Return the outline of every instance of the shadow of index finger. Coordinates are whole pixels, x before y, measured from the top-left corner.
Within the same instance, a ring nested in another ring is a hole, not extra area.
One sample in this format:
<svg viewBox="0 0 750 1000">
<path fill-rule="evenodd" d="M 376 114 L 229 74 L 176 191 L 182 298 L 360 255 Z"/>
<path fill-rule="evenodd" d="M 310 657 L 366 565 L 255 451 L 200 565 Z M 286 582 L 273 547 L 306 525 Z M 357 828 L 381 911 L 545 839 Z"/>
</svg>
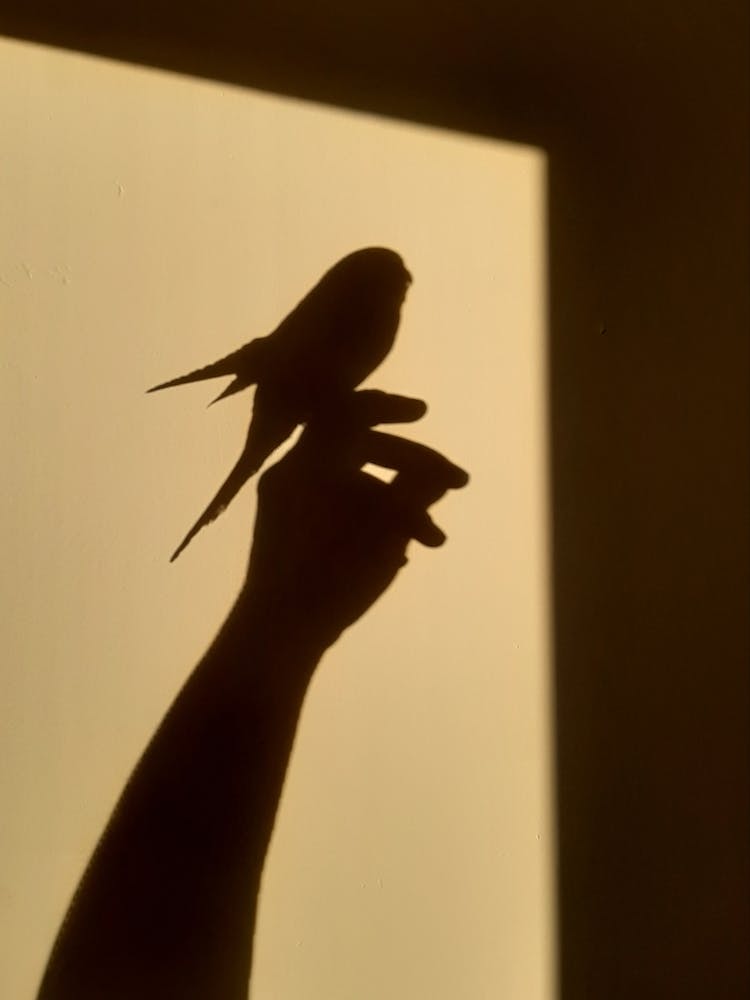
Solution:
<svg viewBox="0 0 750 1000">
<path fill-rule="evenodd" d="M 311 416 L 308 424 L 314 429 L 335 427 L 341 430 L 359 430 L 382 423 L 407 423 L 421 419 L 427 411 L 427 405 L 423 400 L 374 389 L 366 389 L 349 393 L 333 398 Z"/>
<path fill-rule="evenodd" d="M 382 423 L 402 423 L 412 422 L 420 419 L 427 413 L 427 404 L 421 399 L 389 393 L 379 390 L 362 390 L 354 394 L 352 402 L 357 412 L 357 416 L 364 425 L 370 427 Z"/>
</svg>

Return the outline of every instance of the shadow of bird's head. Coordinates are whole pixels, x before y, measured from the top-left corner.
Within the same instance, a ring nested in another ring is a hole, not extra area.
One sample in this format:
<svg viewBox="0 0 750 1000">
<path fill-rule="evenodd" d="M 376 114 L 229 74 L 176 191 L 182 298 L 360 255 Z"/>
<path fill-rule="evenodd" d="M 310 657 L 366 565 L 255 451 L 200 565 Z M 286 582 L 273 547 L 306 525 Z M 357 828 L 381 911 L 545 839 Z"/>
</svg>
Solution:
<svg viewBox="0 0 750 1000">
<path fill-rule="evenodd" d="M 304 398 L 306 410 L 316 407 L 329 399 L 332 393 L 350 391 L 363 381 L 385 358 L 392 348 L 399 325 L 401 308 L 412 279 L 399 254 L 387 248 L 371 247 L 348 254 L 329 269 L 314 287 L 267 339 L 264 379 L 266 387 L 273 382 L 275 394 L 283 393 L 296 400 Z"/>
<path fill-rule="evenodd" d="M 403 302 L 412 279 L 400 255 L 391 249 L 379 247 L 368 247 L 350 253 L 329 269 L 320 281 L 318 286 L 322 292 L 337 297 L 341 301 L 356 302 L 359 308 L 380 308 L 399 309 Z"/>
</svg>

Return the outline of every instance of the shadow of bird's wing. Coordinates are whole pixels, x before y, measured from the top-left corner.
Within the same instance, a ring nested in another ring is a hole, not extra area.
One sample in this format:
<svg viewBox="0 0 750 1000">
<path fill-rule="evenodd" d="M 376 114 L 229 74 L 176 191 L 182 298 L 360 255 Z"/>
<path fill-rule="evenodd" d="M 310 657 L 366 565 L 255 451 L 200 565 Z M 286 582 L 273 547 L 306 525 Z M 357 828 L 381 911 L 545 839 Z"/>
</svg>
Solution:
<svg viewBox="0 0 750 1000">
<path fill-rule="evenodd" d="M 213 363 L 183 375 L 156 385 L 148 389 L 148 393 L 204 380 L 235 375 L 236 379 L 234 385 L 240 383 L 239 387 L 244 388 L 258 381 L 262 368 L 265 351 L 264 344 L 266 337 L 253 340 L 236 351 Z M 228 389 L 219 398 L 231 394 Z"/>
</svg>

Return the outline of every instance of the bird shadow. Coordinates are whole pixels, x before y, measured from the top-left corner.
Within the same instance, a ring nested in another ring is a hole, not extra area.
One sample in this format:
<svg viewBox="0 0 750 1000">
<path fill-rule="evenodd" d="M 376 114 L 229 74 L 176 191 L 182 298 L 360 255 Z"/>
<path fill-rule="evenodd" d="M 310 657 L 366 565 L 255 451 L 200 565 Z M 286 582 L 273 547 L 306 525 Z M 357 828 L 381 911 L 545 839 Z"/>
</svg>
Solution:
<svg viewBox="0 0 750 1000">
<path fill-rule="evenodd" d="M 449 490 L 466 485 L 468 475 L 439 453 L 407 439 L 375 429 L 380 424 L 414 421 L 427 411 L 422 401 L 356 387 L 392 348 L 409 275 L 399 257 L 391 251 L 366 250 L 337 264 L 266 340 L 266 361 L 255 373 L 257 388 L 249 437 L 254 458 L 231 496 L 263 462 L 257 457 L 300 423 L 305 427 L 294 447 L 259 479 L 257 510 L 247 576 L 228 618 L 169 709 L 131 775 L 87 867 L 58 934 L 38 994 L 38 1000 L 166 998 L 237 1000 L 247 995 L 261 877 L 301 709 L 311 679 L 324 652 L 380 598 L 407 563 L 407 546 L 414 540 L 432 548 L 446 540 L 427 510 Z M 228 373 L 250 385 L 250 353 L 242 348 L 229 358 L 167 385 Z M 370 461 L 396 472 L 388 484 L 362 470 Z"/>
</svg>

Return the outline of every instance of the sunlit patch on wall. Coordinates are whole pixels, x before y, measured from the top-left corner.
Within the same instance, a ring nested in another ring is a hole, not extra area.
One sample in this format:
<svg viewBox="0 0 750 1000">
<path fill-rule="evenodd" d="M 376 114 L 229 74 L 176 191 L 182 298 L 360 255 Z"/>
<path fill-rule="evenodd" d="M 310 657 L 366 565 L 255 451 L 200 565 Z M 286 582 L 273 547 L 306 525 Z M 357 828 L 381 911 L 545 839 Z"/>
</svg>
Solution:
<svg viewBox="0 0 750 1000">
<path fill-rule="evenodd" d="M 0 773 L 3 816 L 0 994 L 30 998 L 64 907 L 115 797 L 156 722 L 228 609 L 247 561 L 255 483 L 170 566 L 167 557 L 226 474 L 244 439 L 252 400 L 247 392 L 206 411 L 213 386 L 191 387 L 146 397 L 146 386 L 215 359 L 274 327 L 329 266 L 355 247 L 384 244 L 400 251 L 413 277 L 394 351 L 367 384 L 426 399 L 429 414 L 415 426 L 390 428 L 436 447 L 471 472 L 471 485 L 433 509 L 449 540 L 441 551 L 412 550 L 402 578 L 326 658 L 307 704 L 264 881 L 253 984 L 255 997 L 550 998 L 554 991 L 545 451 L 544 156 L 536 151 L 6 41 L 0 44 L 3 165 L 0 277 L 4 350 L 4 618 L 3 704 L 12 724 L 3 728 Z"/>
</svg>

